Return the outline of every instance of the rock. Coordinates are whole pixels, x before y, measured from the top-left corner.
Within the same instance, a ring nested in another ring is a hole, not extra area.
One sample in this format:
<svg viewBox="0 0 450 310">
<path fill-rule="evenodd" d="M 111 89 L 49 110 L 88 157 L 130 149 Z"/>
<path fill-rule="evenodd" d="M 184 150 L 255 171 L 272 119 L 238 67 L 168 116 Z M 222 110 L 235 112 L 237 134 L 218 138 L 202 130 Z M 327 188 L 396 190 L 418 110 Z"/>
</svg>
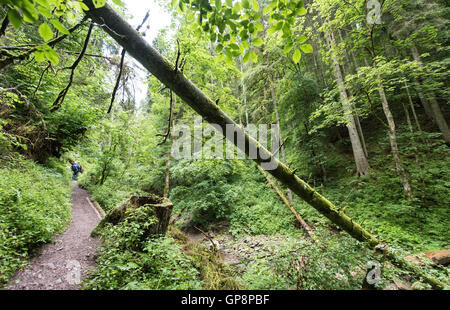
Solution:
<svg viewBox="0 0 450 310">
<path fill-rule="evenodd" d="M 441 250 L 437 251 L 425 252 L 425 256 L 430 259 L 436 264 L 439 265 L 443 265 L 445 266 L 449 264 L 450 262 L 450 250 Z"/>
<path fill-rule="evenodd" d="M 53 263 L 49 263 L 48 265 L 47 263 L 48 268 L 52 269 L 53 270 L 57 269 L 55 265 Z"/>
<path fill-rule="evenodd" d="M 404 259 L 410 262 L 416 263 L 422 265 L 423 265 L 423 263 L 416 255 L 412 254 L 412 255 L 405 256 Z"/>
<path fill-rule="evenodd" d="M 406 260 L 423 265 L 425 265 L 424 264 L 419 257 L 423 257 L 424 256 L 432 261 L 434 264 L 439 265 L 448 265 L 450 262 L 450 250 L 441 250 L 437 251 L 433 251 L 427 252 L 421 254 L 409 255 L 403 258 Z"/>
<path fill-rule="evenodd" d="M 347 276 L 344 275 L 339 273 L 337 273 L 335 274 L 337 279 L 340 280 L 348 280 Z"/>
<path fill-rule="evenodd" d="M 61 284 L 62 282 L 62 280 L 61 279 L 57 279 L 55 282 L 55 284 Z"/>
<path fill-rule="evenodd" d="M 394 282 L 396 286 L 397 286 L 399 290 L 410 290 L 411 288 L 409 284 L 402 282 L 398 280 L 395 280 Z"/>
<path fill-rule="evenodd" d="M 398 290 L 398 287 L 394 284 L 396 283 L 391 283 L 385 287 L 384 290 Z"/>
</svg>

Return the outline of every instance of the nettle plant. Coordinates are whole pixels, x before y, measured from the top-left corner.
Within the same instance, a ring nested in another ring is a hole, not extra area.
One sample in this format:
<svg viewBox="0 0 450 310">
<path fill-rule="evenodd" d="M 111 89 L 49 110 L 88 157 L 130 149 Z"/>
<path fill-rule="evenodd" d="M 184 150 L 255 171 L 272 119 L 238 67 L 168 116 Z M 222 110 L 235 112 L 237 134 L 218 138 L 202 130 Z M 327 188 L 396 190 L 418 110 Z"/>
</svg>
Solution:
<svg viewBox="0 0 450 310">
<path fill-rule="evenodd" d="M 260 33 L 265 31 L 269 34 L 279 33 L 284 43 L 284 54 L 292 53 L 292 58 L 295 63 L 299 62 L 303 53 L 312 53 L 312 46 L 306 43 L 307 37 L 298 33 L 297 29 L 300 23 L 298 17 L 307 14 L 303 0 L 271 0 L 263 9 L 257 0 L 243 0 L 239 1 L 233 0 L 172 0 L 172 6 L 177 8 L 181 13 L 185 13 L 192 18 L 197 20 L 197 33 L 205 32 L 209 33 L 211 42 L 216 45 L 216 53 L 221 53 L 220 57 L 225 57 L 226 61 L 231 63 L 234 57 L 243 55 L 243 63 L 247 63 L 251 59 L 255 64 L 259 60 L 254 48 L 264 44 L 263 38 L 259 37 Z"/>
<path fill-rule="evenodd" d="M 49 61 L 55 64 L 59 64 L 59 56 L 48 43 L 55 38 L 55 34 L 70 35 L 67 25 L 72 25 L 89 9 L 81 0 L 0 0 L 0 5 L 6 9 L 8 19 L 15 29 L 20 29 L 25 23 L 32 24 L 39 24 L 38 30 L 39 34 L 43 41 L 41 45 L 37 46 L 34 54 L 37 61 Z M 94 0 L 93 2 L 96 7 L 101 7 L 105 5 L 106 0 Z M 123 7 L 122 0 L 112 0 L 114 4 Z"/>
</svg>

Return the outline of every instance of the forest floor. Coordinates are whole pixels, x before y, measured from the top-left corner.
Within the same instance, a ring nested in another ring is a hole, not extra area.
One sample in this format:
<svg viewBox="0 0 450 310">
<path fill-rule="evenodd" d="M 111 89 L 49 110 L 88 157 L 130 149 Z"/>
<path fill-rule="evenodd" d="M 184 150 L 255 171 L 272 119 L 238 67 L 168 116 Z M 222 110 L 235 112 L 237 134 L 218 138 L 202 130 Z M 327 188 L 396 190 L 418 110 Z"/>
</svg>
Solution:
<svg viewBox="0 0 450 310">
<path fill-rule="evenodd" d="M 101 245 L 101 240 L 90 237 L 91 233 L 101 219 L 101 215 L 90 201 L 88 192 L 79 188 L 77 182 L 73 182 L 72 200 L 73 204 L 72 213 L 72 220 L 67 230 L 62 234 L 55 237 L 52 243 L 45 245 L 40 249 L 35 258 L 30 261 L 28 267 L 22 270 L 18 271 L 8 284 L 7 289 L 14 290 L 76 290 L 81 289 L 80 283 L 87 275 L 89 271 L 96 266 L 95 257 L 96 250 Z"/>
</svg>

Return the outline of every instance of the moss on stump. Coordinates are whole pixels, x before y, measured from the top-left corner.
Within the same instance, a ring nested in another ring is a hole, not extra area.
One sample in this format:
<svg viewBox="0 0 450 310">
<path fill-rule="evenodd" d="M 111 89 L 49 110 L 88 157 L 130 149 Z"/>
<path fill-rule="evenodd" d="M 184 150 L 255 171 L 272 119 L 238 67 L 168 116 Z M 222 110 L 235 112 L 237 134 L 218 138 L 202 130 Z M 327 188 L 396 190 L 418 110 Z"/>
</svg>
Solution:
<svg viewBox="0 0 450 310">
<path fill-rule="evenodd" d="M 147 196 L 133 196 L 121 204 L 115 207 L 110 211 L 106 215 L 92 232 L 91 236 L 97 236 L 100 230 L 107 224 L 117 225 L 125 219 L 131 216 L 134 217 L 132 221 L 147 221 L 151 223 L 146 229 L 145 237 L 152 235 L 165 235 L 168 227 L 173 206 L 172 202 L 165 198 L 154 195 L 149 195 Z"/>
</svg>

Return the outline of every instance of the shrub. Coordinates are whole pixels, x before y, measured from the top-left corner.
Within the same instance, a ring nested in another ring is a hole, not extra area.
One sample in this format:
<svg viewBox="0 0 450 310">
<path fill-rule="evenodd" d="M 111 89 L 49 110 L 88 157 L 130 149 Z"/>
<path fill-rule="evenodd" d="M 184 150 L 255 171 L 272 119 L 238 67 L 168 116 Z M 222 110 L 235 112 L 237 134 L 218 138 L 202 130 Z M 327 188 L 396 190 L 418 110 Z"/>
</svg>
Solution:
<svg viewBox="0 0 450 310">
<path fill-rule="evenodd" d="M 43 167 L 26 160 L 16 159 L 6 162 L 2 160 L 0 171 L 0 284 L 6 283 L 13 274 L 17 268 L 19 268 L 38 246 L 51 241 L 53 234 L 62 232 L 71 218 L 71 197 L 70 178 L 68 174 L 63 174 L 63 167 L 55 161 L 52 165 L 61 167 L 51 169 Z"/>
</svg>

